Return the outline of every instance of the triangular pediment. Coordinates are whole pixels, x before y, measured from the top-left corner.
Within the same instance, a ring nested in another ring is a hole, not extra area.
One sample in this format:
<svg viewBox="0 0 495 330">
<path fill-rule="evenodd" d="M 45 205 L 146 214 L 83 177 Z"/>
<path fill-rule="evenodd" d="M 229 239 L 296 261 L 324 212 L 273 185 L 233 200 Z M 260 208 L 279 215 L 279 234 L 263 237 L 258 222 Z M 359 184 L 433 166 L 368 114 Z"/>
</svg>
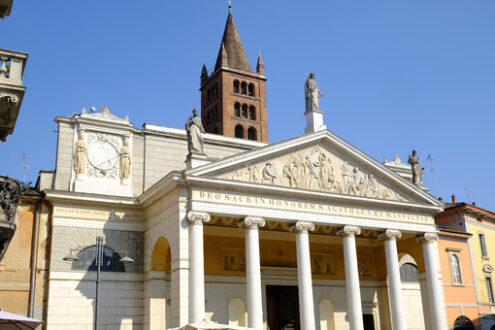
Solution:
<svg viewBox="0 0 495 330">
<path fill-rule="evenodd" d="M 273 144 L 188 171 L 188 174 L 218 179 L 299 189 L 343 195 L 385 200 L 428 204 L 438 206 L 442 205 L 435 198 L 397 175 L 380 163 L 327 130 L 301 136 L 296 138 Z"/>
</svg>

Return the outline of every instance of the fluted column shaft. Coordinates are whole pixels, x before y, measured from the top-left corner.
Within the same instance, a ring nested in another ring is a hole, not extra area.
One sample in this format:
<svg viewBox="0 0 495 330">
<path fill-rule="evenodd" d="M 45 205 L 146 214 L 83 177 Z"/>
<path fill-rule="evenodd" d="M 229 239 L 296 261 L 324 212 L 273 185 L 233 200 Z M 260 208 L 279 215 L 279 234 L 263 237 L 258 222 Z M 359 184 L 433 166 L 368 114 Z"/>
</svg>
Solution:
<svg viewBox="0 0 495 330">
<path fill-rule="evenodd" d="M 396 239 L 401 237 L 401 232 L 396 230 L 387 230 L 379 237 L 384 240 L 389 288 L 390 301 L 393 330 L 406 330 L 406 324 L 403 300 L 400 274 L 397 249 Z"/>
<path fill-rule="evenodd" d="M 203 228 L 203 224 L 210 220 L 209 214 L 197 212 L 188 212 L 189 229 L 190 269 L 190 322 L 193 323 L 203 321 L 205 316 L 205 294 L 204 271 L 204 249 Z"/>
<path fill-rule="evenodd" d="M 311 264 L 310 253 L 309 236 L 308 231 L 314 230 L 314 224 L 307 222 L 298 222 L 290 228 L 291 230 L 296 232 L 297 263 L 298 275 L 298 282 L 299 304 L 301 329 L 310 330 L 315 330 L 315 320 L 313 296 Z"/>
<path fill-rule="evenodd" d="M 248 323 L 248 327 L 258 330 L 263 330 L 262 290 L 261 281 L 260 259 L 259 240 L 259 233 L 258 228 L 265 226 L 265 219 L 254 217 L 246 217 L 239 225 L 246 228 L 246 266 L 247 288 L 247 301 Z"/>
<path fill-rule="evenodd" d="M 359 227 L 350 226 L 346 226 L 338 232 L 343 238 L 345 266 L 347 301 L 349 317 L 350 327 L 351 330 L 363 330 L 364 328 L 362 316 L 362 310 L 358 268 L 355 235 L 359 235 L 361 231 Z"/>
</svg>

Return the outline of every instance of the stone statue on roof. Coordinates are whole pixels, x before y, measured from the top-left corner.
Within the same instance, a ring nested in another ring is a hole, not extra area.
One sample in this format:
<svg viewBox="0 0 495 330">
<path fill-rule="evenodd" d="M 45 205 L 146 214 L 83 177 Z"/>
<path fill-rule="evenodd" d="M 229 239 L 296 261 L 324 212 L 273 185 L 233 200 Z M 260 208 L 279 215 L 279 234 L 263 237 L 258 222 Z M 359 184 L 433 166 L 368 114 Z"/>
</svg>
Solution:
<svg viewBox="0 0 495 330">
<path fill-rule="evenodd" d="M 193 115 L 189 117 L 186 123 L 186 128 L 189 154 L 199 154 L 204 155 L 204 140 L 203 135 L 205 132 L 200 117 L 198 117 L 198 111 L 195 107 L 193 110 Z"/>
<path fill-rule="evenodd" d="M 409 156 L 408 162 L 411 166 L 413 175 L 412 180 L 413 184 L 418 185 L 416 186 L 421 186 L 423 182 L 422 180 L 423 178 L 423 169 L 422 167 L 418 156 L 416 150 L 412 150 L 412 155 Z"/>
<path fill-rule="evenodd" d="M 323 95 L 319 89 L 315 80 L 315 74 L 311 72 L 305 84 L 305 92 L 306 108 L 306 112 L 309 112 L 314 111 L 319 109 L 319 97 L 322 97 Z"/>
</svg>

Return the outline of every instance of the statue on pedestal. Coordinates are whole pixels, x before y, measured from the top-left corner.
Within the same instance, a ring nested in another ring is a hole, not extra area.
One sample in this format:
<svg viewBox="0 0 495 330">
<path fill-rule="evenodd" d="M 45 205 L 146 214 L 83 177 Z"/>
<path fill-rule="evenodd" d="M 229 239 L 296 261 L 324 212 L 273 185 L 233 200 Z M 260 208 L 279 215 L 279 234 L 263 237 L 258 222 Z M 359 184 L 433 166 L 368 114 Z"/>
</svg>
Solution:
<svg viewBox="0 0 495 330">
<path fill-rule="evenodd" d="M 84 139 L 84 131 L 83 129 L 79 129 L 78 135 L 78 139 L 75 144 L 75 153 L 74 166 L 74 170 L 76 174 L 84 174 L 86 166 L 87 156 L 87 147 L 86 143 Z"/>
<path fill-rule="evenodd" d="M 416 150 L 412 150 L 412 155 L 410 155 L 408 159 L 408 163 L 411 165 L 412 171 L 412 176 L 413 174 L 412 180 L 413 184 L 418 185 L 416 186 L 421 186 L 423 182 L 422 180 L 423 178 L 423 169 L 421 165 L 420 161 L 417 155 Z"/>
<path fill-rule="evenodd" d="M 323 97 L 323 95 L 319 89 L 315 80 L 315 74 L 311 72 L 305 84 L 305 92 L 306 108 L 306 112 L 310 112 L 319 109 L 319 97 Z"/>
<path fill-rule="evenodd" d="M 186 123 L 186 127 L 189 154 L 199 154 L 204 155 L 204 141 L 203 134 L 205 131 L 202 125 L 200 117 L 198 117 L 198 111 L 195 107 L 193 110 L 193 115 L 189 117 Z"/>
</svg>

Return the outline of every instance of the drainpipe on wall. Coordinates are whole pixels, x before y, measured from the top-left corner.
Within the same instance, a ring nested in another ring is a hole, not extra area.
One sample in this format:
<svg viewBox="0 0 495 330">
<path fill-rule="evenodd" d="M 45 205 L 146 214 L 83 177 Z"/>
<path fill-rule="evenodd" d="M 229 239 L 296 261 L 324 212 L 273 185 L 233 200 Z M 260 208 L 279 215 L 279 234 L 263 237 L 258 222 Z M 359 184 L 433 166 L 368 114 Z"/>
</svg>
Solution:
<svg viewBox="0 0 495 330">
<path fill-rule="evenodd" d="M 41 205 L 43 198 L 40 198 L 36 204 L 33 225 L 33 234 L 31 254 L 31 260 L 30 283 L 29 299 L 28 312 L 28 317 L 33 318 L 34 310 L 34 306 L 36 295 L 36 277 L 37 265 L 38 251 L 39 233 L 40 213 Z"/>
</svg>

